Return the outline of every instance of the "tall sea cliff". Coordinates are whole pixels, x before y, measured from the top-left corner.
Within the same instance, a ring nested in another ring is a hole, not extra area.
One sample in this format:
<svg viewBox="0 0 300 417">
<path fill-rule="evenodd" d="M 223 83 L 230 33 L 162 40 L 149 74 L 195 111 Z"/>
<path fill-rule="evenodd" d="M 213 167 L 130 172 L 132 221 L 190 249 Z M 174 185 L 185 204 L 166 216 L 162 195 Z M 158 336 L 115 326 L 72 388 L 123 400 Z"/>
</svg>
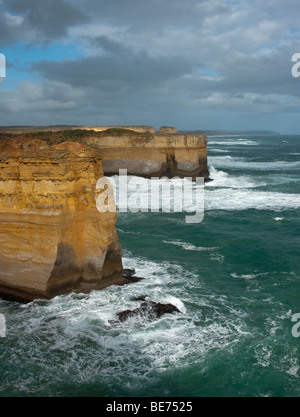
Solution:
<svg viewBox="0 0 300 417">
<path fill-rule="evenodd" d="M 94 128 L 49 131 L 47 128 L 37 131 L 2 129 L 0 138 L 0 296 L 20 300 L 31 300 L 37 298 L 49 298 L 69 292 L 88 292 L 114 284 L 129 283 L 123 272 L 121 249 L 116 229 L 117 209 L 107 211 L 97 205 L 97 181 L 105 175 L 119 174 L 119 169 L 126 169 L 128 174 L 146 177 L 203 177 L 208 181 L 206 135 L 180 135 L 175 128 L 163 127 L 158 134 L 148 127 L 134 127 L 128 129 L 120 128 Z"/>
<path fill-rule="evenodd" d="M 59 127 L 12 127 L 0 128 L 0 135 L 7 135 L 42 139 L 49 143 L 58 143 L 67 139 L 80 142 L 94 148 L 101 150 L 104 175 L 111 175 L 118 174 L 120 169 L 126 169 L 128 174 L 149 178 L 154 177 L 165 177 L 172 178 L 176 176 L 181 177 L 203 177 L 206 182 L 210 179 L 207 164 L 207 136 L 203 134 L 187 134 L 179 133 L 175 127 L 161 127 L 157 133 L 152 126 L 122 126 L 68 127 L 63 129 Z"/>
<path fill-rule="evenodd" d="M 99 213 L 96 206 L 96 181 L 103 176 L 100 152 L 75 142 L 67 142 L 50 146 L 41 140 L 14 138 L 0 142 L 0 291 L 2 295 L 26 299 L 39 298 L 49 298 L 55 295 L 73 291 L 87 292 L 93 289 L 101 288 L 118 279 L 122 280 L 122 270 L 121 249 L 115 227 L 116 219 L 116 212 Z"/>
</svg>

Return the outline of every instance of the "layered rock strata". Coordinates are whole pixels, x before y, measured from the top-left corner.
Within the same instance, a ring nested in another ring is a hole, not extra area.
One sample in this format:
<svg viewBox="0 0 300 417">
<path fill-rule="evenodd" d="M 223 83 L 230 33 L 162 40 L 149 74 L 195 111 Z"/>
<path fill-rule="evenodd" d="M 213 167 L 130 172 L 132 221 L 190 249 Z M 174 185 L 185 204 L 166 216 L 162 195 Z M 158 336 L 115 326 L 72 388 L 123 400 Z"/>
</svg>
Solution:
<svg viewBox="0 0 300 417">
<path fill-rule="evenodd" d="M 30 300 L 36 298 L 48 298 L 70 292 L 88 292 L 94 289 L 100 289 L 111 284 L 124 284 L 126 280 L 122 275 L 121 249 L 116 230 L 116 212 L 98 212 L 96 205 L 96 181 L 103 176 L 100 152 L 79 143 L 69 141 L 50 146 L 42 140 L 18 138 L 0 141 L 0 292 L 1 296 Z"/>
<path fill-rule="evenodd" d="M 206 135 L 196 134 L 198 135 L 173 133 L 165 133 L 152 134 L 148 133 L 138 134 L 129 130 L 123 130 L 117 134 L 115 130 L 107 130 L 98 135 L 93 135 L 85 137 L 85 142 L 102 150 L 103 157 L 102 160 L 103 170 L 106 175 L 114 175 L 119 173 L 119 169 L 126 169 L 129 175 L 136 175 L 146 177 L 161 177 L 165 176 L 171 178 L 176 176 L 181 177 L 204 177 L 205 181 L 209 180 L 209 173 L 207 165 L 207 139 Z M 171 128 L 165 128 L 169 132 Z"/>
<path fill-rule="evenodd" d="M 55 128 L 43 127 L 31 128 L 0 128 L 0 135 L 11 134 L 17 134 L 29 137 L 39 137 L 46 138 L 49 143 L 54 143 L 58 140 L 65 140 L 64 136 L 101 150 L 104 175 L 111 175 L 118 174 L 120 169 L 127 169 L 128 174 L 149 177 L 159 177 L 166 176 L 170 178 L 177 176 L 182 177 L 204 177 L 205 181 L 210 180 L 207 164 L 207 136 L 203 134 L 180 134 L 175 127 L 162 126 L 157 134 L 152 126 L 133 126 L 119 127 L 98 126 L 94 127 L 68 127 L 68 130 L 59 130 L 59 127 Z"/>
</svg>

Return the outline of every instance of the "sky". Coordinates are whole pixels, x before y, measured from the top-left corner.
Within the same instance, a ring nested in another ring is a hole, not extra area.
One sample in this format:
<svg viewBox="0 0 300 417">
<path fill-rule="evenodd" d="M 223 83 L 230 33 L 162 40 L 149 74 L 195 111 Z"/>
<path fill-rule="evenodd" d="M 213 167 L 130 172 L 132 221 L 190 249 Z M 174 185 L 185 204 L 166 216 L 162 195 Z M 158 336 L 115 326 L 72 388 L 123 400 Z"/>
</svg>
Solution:
<svg viewBox="0 0 300 417">
<path fill-rule="evenodd" d="M 174 126 L 181 130 L 271 130 L 286 134 L 300 134 L 300 78 L 292 76 L 292 56 L 300 51 L 300 0 L 294 0 L 48 0 L 0 0 L 0 51 L 6 58 L 6 78 L 0 78 L 0 125 L 150 125 L 157 129 L 161 126 Z"/>
</svg>

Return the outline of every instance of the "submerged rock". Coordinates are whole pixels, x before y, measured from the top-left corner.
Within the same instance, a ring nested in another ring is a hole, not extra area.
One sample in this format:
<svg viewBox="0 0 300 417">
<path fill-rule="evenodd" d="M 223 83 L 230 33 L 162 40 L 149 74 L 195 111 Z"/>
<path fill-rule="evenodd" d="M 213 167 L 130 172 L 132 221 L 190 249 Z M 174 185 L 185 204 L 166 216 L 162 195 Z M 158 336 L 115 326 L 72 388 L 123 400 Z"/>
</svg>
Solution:
<svg viewBox="0 0 300 417">
<path fill-rule="evenodd" d="M 123 269 L 122 276 L 122 277 L 126 279 L 130 282 L 137 282 L 142 280 L 145 278 L 135 276 L 136 271 L 134 270 L 136 269 Z"/>
<path fill-rule="evenodd" d="M 165 314 L 170 314 L 181 311 L 175 306 L 171 304 L 167 304 L 159 303 L 151 301 L 146 301 L 141 304 L 139 308 L 132 310 L 127 310 L 117 313 L 119 319 L 122 323 L 129 318 L 139 316 L 147 318 L 152 320 L 160 317 Z"/>
<path fill-rule="evenodd" d="M 141 296 L 134 297 L 133 296 L 132 301 L 146 301 L 147 296 L 143 295 L 139 295 Z"/>
</svg>

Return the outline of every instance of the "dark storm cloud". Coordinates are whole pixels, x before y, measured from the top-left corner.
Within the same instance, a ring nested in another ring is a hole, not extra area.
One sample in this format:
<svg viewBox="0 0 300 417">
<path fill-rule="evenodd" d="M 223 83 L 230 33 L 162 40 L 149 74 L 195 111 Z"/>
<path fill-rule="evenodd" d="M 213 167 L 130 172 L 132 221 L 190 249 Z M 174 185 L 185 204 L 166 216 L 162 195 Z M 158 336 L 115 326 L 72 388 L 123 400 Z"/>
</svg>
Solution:
<svg viewBox="0 0 300 417">
<path fill-rule="evenodd" d="M 87 22 L 88 18 L 84 12 L 66 0 L 44 0 L 40 1 L 34 0 L 8 0 L 4 3 L 0 3 L 0 37 L 2 46 L 12 44 L 19 41 L 31 43 L 41 43 L 46 44 L 66 36 L 68 27 Z"/>
<path fill-rule="evenodd" d="M 109 22 L 113 24 L 123 25 L 124 24 L 136 29 L 145 28 L 155 29 L 169 25 L 189 25 L 200 24 L 205 17 L 208 10 L 213 8 L 215 14 L 225 14 L 230 12 L 230 8 L 225 4 L 215 4 L 212 0 L 212 7 L 207 0 L 149 0 L 145 1 L 137 0 L 87 0 L 84 4 L 84 8 L 91 18 L 95 20 L 99 19 L 103 22 Z M 82 3 L 81 0 L 71 0 L 72 3 L 81 8 Z"/>
<path fill-rule="evenodd" d="M 21 36 L 20 27 L 20 22 L 18 22 L 16 18 L 5 13 L 5 9 L 3 3 L 0 2 L 0 43 L 1 47 L 12 44 L 18 41 L 20 34 Z"/>
<path fill-rule="evenodd" d="M 192 67 L 188 62 L 177 57 L 151 57 L 144 51 L 136 53 L 116 42 L 112 41 L 102 35 L 92 41 L 106 52 L 103 56 L 86 57 L 75 60 L 64 60 L 60 62 L 52 61 L 42 61 L 32 65 L 32 70 L 36 71 L 46 79 L 65 83 L 74 87 L 101 87 L 106 89 L 107 85 L 113 90 L 117 89 L 121 86 L 128 89 L 137 88 L 147 89 L 156 86 L 165 81 L 174 79 L 190 72 Z"/>
</svg>

